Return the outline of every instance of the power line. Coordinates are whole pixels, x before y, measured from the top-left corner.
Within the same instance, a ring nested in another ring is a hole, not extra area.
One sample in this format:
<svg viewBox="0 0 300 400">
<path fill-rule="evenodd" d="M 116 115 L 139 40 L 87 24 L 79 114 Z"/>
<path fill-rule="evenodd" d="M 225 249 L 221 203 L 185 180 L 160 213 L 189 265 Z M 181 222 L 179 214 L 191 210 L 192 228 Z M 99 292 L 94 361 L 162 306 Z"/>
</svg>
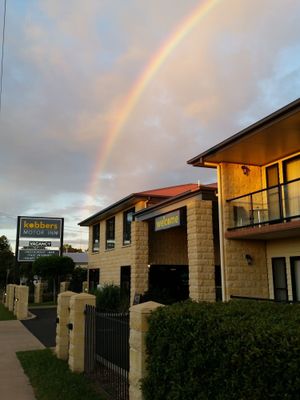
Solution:
<svg viewBox="0 0 300 400">
<path fill-rule="evenodd" d="M 0 79 L 0 113 L 1 115 L 2 105 L 2 100 L 3 82 L 4 63 L 4 52 L 5 36 L 6 18 L 6 10 L 7 0 L 4 0 L 4 6 L 3 21 L 2 40 L 1 59 Z"/>
</svg>

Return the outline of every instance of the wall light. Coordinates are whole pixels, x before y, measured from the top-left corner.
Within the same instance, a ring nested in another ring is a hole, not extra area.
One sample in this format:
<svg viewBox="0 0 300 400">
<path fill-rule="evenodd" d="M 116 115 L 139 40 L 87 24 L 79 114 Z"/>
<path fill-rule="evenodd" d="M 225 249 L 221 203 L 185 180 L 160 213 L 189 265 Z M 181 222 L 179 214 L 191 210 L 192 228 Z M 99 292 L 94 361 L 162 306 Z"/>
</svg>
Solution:
<svg viewBox="0 0 300 400">
<path fill-rule="evenodd" d="M 246 253 L 245 258 L 246 259 L 248 266 L 249 264 L 249 266 L 253 264 L 253 259 L 251 255 L 247 254 Z"/>
<path fill-rule="evenodd" d="M 242 165 L 241 168 L 243 172 L 243 174 L 248 176 L 250 172 L 250 168 L 248 166 L 244 165 Z"/>
</svg>

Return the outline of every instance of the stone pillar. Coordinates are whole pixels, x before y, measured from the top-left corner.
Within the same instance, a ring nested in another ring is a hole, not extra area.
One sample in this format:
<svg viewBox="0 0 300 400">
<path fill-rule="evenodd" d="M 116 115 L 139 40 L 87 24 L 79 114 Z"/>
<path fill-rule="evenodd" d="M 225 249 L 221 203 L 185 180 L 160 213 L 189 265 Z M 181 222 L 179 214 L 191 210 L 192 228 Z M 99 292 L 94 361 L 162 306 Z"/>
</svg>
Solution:
<svg viewBox="0 0 300 400">
<path fill-rule="evenodd" d="M 132 239 L 132 250 L 133 254 L 132 258 L 131 279 L 131 304 L 133 303 L 134 295 L 137 294 L 142 294 L 148 290 L 148 263 L 149 259 L 148 234 L 148 223 L 143 221 L 133 221 L 131 225 Z"/>
<path fill-rule="evenodd" d="M 88 293 L 88 282 L 87 281 L 83 281 L 82 284 L 82 292 L 87 293 Z"/>
<path fill-rule="evenodd" d="M 215 282 L 215 260 L 214 251 L 213 230 L 212 207 L 211 201 L 203 200 L 195 200 L 187 206 L 187 226 L 188 248 L 189 270 L 189 276 L 190 298 L 197 301 L 216 301 Z"/>
<path fill-rule="evenodd" d="M 60 285 L 60 293 L 67 291 L 69 287 L 70 283 L 71 282 L 65 281 L 63 282 L 61 282 Z"/>
<path fill-rule="evenodd" d="M 86 305 L 90 305 L 95 306 L 96 302 L 96 296 L 85 293 L 81 293 L 75 295 L 71 297 L 70 302 L 70 315 L 69 320 L 70 324 L 70 336 L 69 357 L 69 361 L 68 361 L 71 371 L 76 372 L 84 372 L 84 346 L 85 324 L 85 318 L 84 311 Z"/>
<path fill-rule="evenodd" d="M 56 346 L 55 351 L 56 355 L 59 359 L 68 360 L 69 352 L 69 330 L 67 324 L 69 323 L 70 305 L 70 300 L 72 296 L 76 295 L 76 293 L 70 291 L 66 291 L 59 294 L 58 297 L 57 314 L 56 337 Z"/>
<path fill-rule="evenodd" d="M 14 313 L 16 316 L 18 320 L 26 319 L 28 316 L 28 307 L 29 287 L 27 286 L 16 286 L 15 301 Z"/>
<path fill-rule="evenodd" d="M 39 282 L 35 284 L 34 289 L 34 303 L 42 303 L 43 301 L 43 296 L 44 284 L 40 282 Z"/>
<path fill-rule="evenodd" d="M 130 359 L 129 382 L 129 396 L 130 400 L 142 400 L 141 379 L 145 378 L 146 374 L 147 357 L 146 352 L 146 334 L 148 330 L 148 318 L 151 312 L 164 305 L 151 301 L 130 307 Z"/>
<path fill-rule="evenodd" d="M 14 284 L 8 284 L 6 288 L 6 307 L 10 310 L 8 311 L 13 311 L 14 307 L 14 299 L 15 289 L 16 285 Z"/>
</svg>

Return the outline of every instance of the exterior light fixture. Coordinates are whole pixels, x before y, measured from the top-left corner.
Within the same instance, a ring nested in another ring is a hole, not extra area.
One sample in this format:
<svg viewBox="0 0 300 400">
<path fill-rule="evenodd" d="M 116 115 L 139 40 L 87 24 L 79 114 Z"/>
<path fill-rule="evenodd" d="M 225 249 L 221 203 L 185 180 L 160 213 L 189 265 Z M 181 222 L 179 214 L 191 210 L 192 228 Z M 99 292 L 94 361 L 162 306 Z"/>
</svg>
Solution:
<svg viewBox="0 0 300 400">
<path fill-rule="evenodd" d="M 242 165 L 241 168 L 243 172 L 244 175 L 248 176 L 250 172 L 250 168 L 248 166 L 244 165 Z"/>
<path fill-rule="evenodd" d="M 249 266 L 253 264 L 253 259 L 251 255 L 247 254 L 245 256 L 246 261 Z"/>
</svg>

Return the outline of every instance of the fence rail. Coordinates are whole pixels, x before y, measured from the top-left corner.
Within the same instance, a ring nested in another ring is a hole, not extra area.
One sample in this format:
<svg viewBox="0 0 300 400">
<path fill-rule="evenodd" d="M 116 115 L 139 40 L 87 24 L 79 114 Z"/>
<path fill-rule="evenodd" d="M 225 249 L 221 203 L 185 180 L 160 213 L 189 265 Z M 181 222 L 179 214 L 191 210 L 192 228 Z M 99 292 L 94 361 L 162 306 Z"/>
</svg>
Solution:
<svg viewBox="0 0 300 400">
<path fill-rule="evenodd" d="M 128 400 L 129 347 L 129 313 L 102 313 L 92 306 L 86 306 L 85 315 L 85 373 L 98 383 L 101 388 L 114 400 Z"/>
</svg>

